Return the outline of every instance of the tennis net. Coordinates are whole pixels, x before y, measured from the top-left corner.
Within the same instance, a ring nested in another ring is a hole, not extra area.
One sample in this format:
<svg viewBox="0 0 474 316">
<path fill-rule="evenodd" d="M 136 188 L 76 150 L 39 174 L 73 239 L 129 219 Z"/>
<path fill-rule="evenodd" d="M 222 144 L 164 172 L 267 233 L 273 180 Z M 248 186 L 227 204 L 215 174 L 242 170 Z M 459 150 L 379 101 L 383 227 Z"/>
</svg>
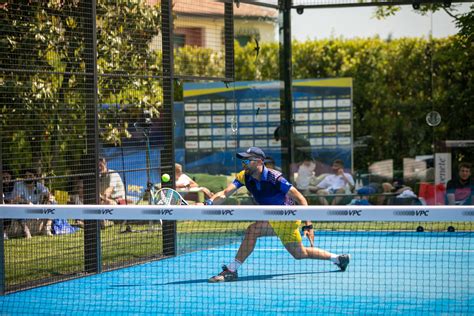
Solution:
<svg viewBox="0 0 474 316">
<path fill-rule="evenodd" d="M 474 207 L 422 206 L 292 206 L 120 206 L 106 207 L 95 205 L 10 205 L 2 207 L 1 217 L 10 221 L 1 248 L 2 263 L 0 309 L 5 314 L 144 314 L 195 314 L 200 315 L 273 314 L 471 314 L 474 310 L 474 278 L 471 268 L 474 262 Z M 77 227 L 72 231 L 59 230 L 53 236 L 35 235 L 28 239 L 12 234 L 13 226 L 27 223 L 31 226 L 52 219 L 52 226 Z M 327 258 L 313 249 L 307 236 L 300 237 L 306 220 L 311 220 L 315 235 L 314 247 L 326 250 L 331 256 Z M 250 251 L 256 233 L 264 235 L 258 238 L 253 250 L 242 265 L 234 258 Z M 306 256 L 323 257 L 330 260 L 300 260 Z M 210 282 L 210 278 L 221 274 L 223 264 L 227 269 L 223 276 Z M 297 220 L 303 221 L 297 228 Z M 300 238 L 304 248 L 299 247 Z"/>
</svg>

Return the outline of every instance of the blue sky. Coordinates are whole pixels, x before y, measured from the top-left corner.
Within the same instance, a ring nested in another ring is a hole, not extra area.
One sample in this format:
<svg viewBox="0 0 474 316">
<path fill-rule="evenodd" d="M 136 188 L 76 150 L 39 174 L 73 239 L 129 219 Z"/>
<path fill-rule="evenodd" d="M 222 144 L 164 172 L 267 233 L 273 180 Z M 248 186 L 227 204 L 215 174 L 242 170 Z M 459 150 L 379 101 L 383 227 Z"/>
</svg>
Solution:
<svg viewBox="0 0 474 316">
<path fill-rule="evenodd" d="M 378 35 L 382 38 L 386 38 L 391 34 L 392 38 L 428 36 L 432 32 L 434 37 L 445 37 L 457 33 L 454 23 L 452 18 L 443 11 L 439 11 L 433 14 L 429 14 L 425 16 L 415 13 L 411 6 L 403 6 L 401 10 L 394 16 L 381 20 L 373 18 L 375 8 L 371 7 L 358 8 L 330 9 L 306 9 L 303 15 L 299 15 L 294 11 L 292 11 L 292 38 L 299 40 L 328 38 L 332 36 L 337 37 L 349 38 L 360 37 L 369 37 Z M 459 13 L 468 12 L 471 4 L 456 4 Z"/>
</svg>

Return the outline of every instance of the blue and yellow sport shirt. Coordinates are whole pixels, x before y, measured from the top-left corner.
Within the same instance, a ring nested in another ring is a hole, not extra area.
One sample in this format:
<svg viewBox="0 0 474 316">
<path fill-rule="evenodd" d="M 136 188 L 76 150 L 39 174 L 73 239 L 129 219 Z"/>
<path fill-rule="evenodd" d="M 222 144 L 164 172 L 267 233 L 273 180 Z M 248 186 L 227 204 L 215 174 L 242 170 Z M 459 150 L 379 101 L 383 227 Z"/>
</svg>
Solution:
<svg viewBox="0 0 474 316">
<path fill-rule="evenodd" d="M 255 179 L 249 175 L 246 175 L 244 170 L 238 173 L 233 183 L 238 188 L 239 188 L 245 185 L 248 190 L 253 196 L 257 203 L 261 205 L 290 205 L 294 204 L 291 198 L 286 195 L 292 186 L 282 175 L 283 174 L 273 169 L 269 169 L 264 166 L 260 181 Z"/>
<path fill-rule="evenodd" d="M 293 205 L 294 201 L 286 195 L 292 186 L 285 178 L 283 178 L 281 173 L 272 169 L 268 169 L 264 166 L 260 182 L 257 180 L 250 176 L 245 174 L 245 171 L 241 171 L 233 182 L 236 187 L 239 188 L 245 185 L 248 190 L 253 196 L 257 203 L 261 205 Z M 298 221 L 269 221 L 269 222 L 276 234 L 284 245 L 292 243 L 301 243 L 302 239 L 298 229 L 302 221 L 296 220 Z"/>
</svg>

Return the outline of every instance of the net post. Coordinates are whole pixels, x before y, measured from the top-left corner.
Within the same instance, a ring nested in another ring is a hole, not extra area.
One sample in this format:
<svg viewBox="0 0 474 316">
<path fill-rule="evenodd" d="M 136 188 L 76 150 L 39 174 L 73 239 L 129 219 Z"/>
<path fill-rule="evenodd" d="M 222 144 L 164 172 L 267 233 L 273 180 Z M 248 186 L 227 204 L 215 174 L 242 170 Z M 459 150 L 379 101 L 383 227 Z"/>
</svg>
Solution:
<svg viewBox="0 0 474 316">
<path fill-rule="evenodd" d="M 163 235 L 163 255 L 166 256 L 175 256 L 177 255 L 177 251 L 176 236 L 177 226 L 176 221 L 164 220 L 162 225 Z"/>
<path fill-rule="evenodd" d="M 174 62 L 173 23 L 172 0 L 161 0 L 162 27 L 162 40 L 163 86 L 163 105 L 164 109 L 162 117 L 164 118 L 163 123 L 169 126 L 167 130 L 171 133 L 170 137 L 166 138 L 164 146 L 167 150 L 163 151 L 160 156 L 161 162 L 160 164 L 162 173 L 174 174 L 174 146 L 173 142 L 174 136 L 173 120 L 174 116 L 173 108 L 174 100 Z M 168 256 L 176 256 L 176 221 L 163 221 L 162 227 L 163 231 L 162 239 L 163 245 L 163 255 Z M 168 185 L 174 185 L 175 178 L 172 177 L 173 181 Z"/>
<path fill-rule="evenodd" d="M 88 144 L 86 158 L 87 162 L 93 161 L 93 164 L 87 166 L 87 176 L 85 176 L 85 181 L 90 189 L 84 196 L 84 204 L 99 204 L 99 178 L 97 165 L 99 147 L 98 103 L 97 96 L 98 79 L 97 66 L 97 49 L 96 45 L 97 41 L 96 24 L 96 0 L 85 0 L 86 11 L 84 16 L 85 24 L 90 26 L 90 29 L 84 33 L 85 47 L 86 73 L 86 139 Z M 101 272 L 100 228 L 98 222 L 94 220 L 88 220 L 84 222 L 84 268 L 86 273 L 97 273 Z"/>
<path fill-rule="evenodd" d="M 101 249 L 100 234 L 100 226 L 98 220 L 84 220 L 84 268 L 85 272 L 90 273 L 100 273 L 102 270 Z"/>
</svg>

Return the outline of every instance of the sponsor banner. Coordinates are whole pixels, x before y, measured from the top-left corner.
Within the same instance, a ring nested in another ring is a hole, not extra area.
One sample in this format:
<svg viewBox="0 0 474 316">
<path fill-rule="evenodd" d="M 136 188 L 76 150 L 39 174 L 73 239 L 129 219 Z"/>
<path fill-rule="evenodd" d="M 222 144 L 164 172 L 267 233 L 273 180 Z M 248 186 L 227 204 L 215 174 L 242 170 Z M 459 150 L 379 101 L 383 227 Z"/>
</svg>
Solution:
<svg viewBox="0 0 474 316">
<path fill-rule="evenodd" d="M 274 133 L 282 121 L 280 99 L 281 81 L 238 81 L 229 86 L 222 82 L 202 83 L 184 83 L 183 105 L 175 106 L 174 114 L 177 121 L 185 122 L 176 126 L 175 135 L 181 135 L 180 142 L 175 146 L 178 152 L 182 150 L 184 156 L 180 161 L 187 171 L 196 173 L 227 174 L 235 172 L 235 160 L 222 158 L 252 146 L 259 146 L 281 166 L 281 144 L 275 141 Z M 353 141 L 352 114 L 352 78 L 334 78 L 320 79 L 311 78 L 293 80 L 293 118 L 296 123 L 293 134 L 306 143 L 313 156 L 329 167 L 335 158 L 343 159 L 348 170 L 352 170 L 352 145 Z M 229 138 L 236 140 L 232 143 L 215 143 Z"/>
<path fill-rule="evenodd" d="M 436 153 L 435 156 L 435 183 L 438 184 L 442 183 L 442 184 L 446 185 L 448 181 L 452 179 L 451 168 L 452 163 L 451 158 L 451 153 Z"/>
<path fill-rule="evenodd" d="M 385 206 L 262 206 L 243 205 L 237 206 L 185 206 L 151 205 L 103 207 L 96 205 L 56 205 L 52 206 L 38 205 L 2 205 L 0 209 L 0 218 L 13 219 L 45 219 L 49 218 L 80 219 L 138 220 L 229 220 L 233 221 L 246 220 L 291 220 L 336 221 L 390 221 L 394 222 L 425 221 L 447 221 L 451 222 L 462 221 L 469 222 L 474 220 L 474 206 L 401 206 L 397 207 Z"/>
</svg>

